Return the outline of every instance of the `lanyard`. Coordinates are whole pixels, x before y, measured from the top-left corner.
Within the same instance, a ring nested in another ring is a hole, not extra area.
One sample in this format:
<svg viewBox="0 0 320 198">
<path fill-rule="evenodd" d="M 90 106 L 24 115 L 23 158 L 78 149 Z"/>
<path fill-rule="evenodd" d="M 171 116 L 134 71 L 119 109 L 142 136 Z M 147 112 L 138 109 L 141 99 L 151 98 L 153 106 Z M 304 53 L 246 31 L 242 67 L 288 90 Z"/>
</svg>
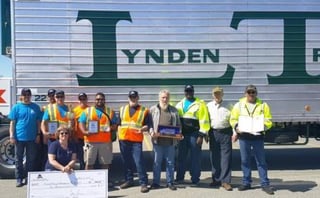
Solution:
<svg viewBox="0 0 320 198">
<path fill-rule="evenodd" d="M 257 107 L 257 106 L 256 104 L 252 112 L 250 112 L 246 104 L 245 103 L 245 107 L 249 116 L 252 117 L 253 117 L 253 115 Z"/>
</svg>

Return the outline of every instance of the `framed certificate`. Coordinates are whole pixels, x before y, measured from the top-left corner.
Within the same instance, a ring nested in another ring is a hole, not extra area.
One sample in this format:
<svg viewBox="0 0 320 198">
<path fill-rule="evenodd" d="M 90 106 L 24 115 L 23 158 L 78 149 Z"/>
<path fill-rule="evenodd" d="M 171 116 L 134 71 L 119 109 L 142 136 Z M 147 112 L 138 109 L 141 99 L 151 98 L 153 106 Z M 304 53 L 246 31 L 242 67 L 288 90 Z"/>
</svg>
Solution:
<svg viewBox="0 0 320 198">
<path fill-rule="evenodd" d="M 99 125 L 98 121 L 90 120 L 88 122 L 88 132 L 91 133 L 98 133 L 99 129 Z"/>
<path fill-rule="evenodd" d="M 164 136 L 168 137 L 167 136 L 171 137 L 170 136 L 174 137 L 179 134 L 180 134 L 180 127 L 175 126 L 171 126 L 159 125 L 158 128 L 158 132 L 161 134 L 159 135 L 164 137 Z"/>
<path fill-rule="evenodd" d="M 264 117 L 263 115 L 259 115 L 259 116 L 252 117 L 246 116 L 239 116 L 238 125 L 238 127 L 240 132 L 244 132 L 249 133 L 253 135 L 258 135 L 259 133 L 257 132 L 260 132 L 264 131 Z"/>
<path fill-rule="evenodd" d="M 58 126 L 58 122 L 56 121 L 49 121 L 48 124 L 48 130 L 49 134 L 55 134 L 56 130 L 57 132 Z"/>
</svg>

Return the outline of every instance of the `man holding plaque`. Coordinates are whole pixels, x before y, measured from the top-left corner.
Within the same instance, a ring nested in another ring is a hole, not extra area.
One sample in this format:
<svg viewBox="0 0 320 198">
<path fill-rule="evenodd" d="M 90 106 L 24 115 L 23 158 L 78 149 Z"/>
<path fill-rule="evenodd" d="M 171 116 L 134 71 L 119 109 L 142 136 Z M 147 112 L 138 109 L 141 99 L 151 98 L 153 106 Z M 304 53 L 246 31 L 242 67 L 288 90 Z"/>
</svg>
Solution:
<svg viewBox="0 0 320 198">
<path fill-rule="evenodd" d="M 60 125 L 68 125 L 69 119 L 68 115 L 69 109 L 67 105 L 66 106 L 64 102 L 65 98 L 65 92 L 61 90 L 57 90 L 55 93 L 55 97 L 56 103 L 50 103 L 47 107 L 44 113 L 41 124 L 41 129 L 44 136 L 48 138 L 48 147 L 51 142 L 52 142 L 56 140 L 55 135 L 55 133 Z"/>
<path fill-rule="evenodd" d="M 230 115 L 230 111 L 227 103 L 223 99 L 223 89 L 220 87 L 215 87 L 212 91 L 213 101 L 209 102 L 207 105 L 210 117 L 211 129 L 209 133 L 210 157 L 211 164 L 212 170 L 212 183 L 209 183 L 211 187 L 219 186 L 221 185 L 225 190 L 230 191 L 232 190 L 231 184 L 231 171 L 232 149 L 232 143 L 231 139 L 232 133 L 232 129 L 229 123 Z"/>
<path fill-rule="evenodd" d="M 41 161 L 41 162 L 38 169 L 41 170 L 45 170 L 45 165 L 48 159 L 48 136 L 46 136 L 42 135 L 42 140 L 40 143 L 40 147 L 41 147 L 39 156 L 37 156 L 38 160 Z M 42 118 L 44 113 L 48 108 L 50 105 L 56 103 L 55 96 L 55 94 L 56 90 L 51 88 L 51 89 L 48 90 L 47 94 L 47 98 L 48 104 L 41 107 L 42 113 L 41 118 Z"/>
<path fill-rule="evenodd" d="M 238 103 L 236 103 L 231 112 L 230 123 L 236 133 L 234 133 L 233 137 L 234 141 L 239 137 L 240 152 L 241 158 L 241 166 L 243 174 L 242 185 L 237 189 L 240 191 L 248 190 L 251 189 L 251 153 L 253 152 L 256 162 L 259 174 L 262 190 L 269 194 L 274 194 L 274 190 L 270 187 L 270 183 L 267 174 L 267 165 L 265 157 L 264 144 L 264 135 L 266 131 L 272 127 L 272 117 L 270 109 L 267 103 L 263 102 L 261 99 L 257 98 L 257 88 L 253 85 L 248 85 L 245 90 L 245 97 L 240 99 Z"/>
<path fill-rule="evenodd" d="M 15 187 L 21 187 L 24 185 L 23 180 L 24 178 L 26 184 L 29 171 L 35 171 L 35 166 L 37 153 L 37 147 L 36 143 L 39 143 L 40 137 L 40 129 L 41 111 L 39 106 L 31 101 L 31 90 L 27 88 L 23 88 L 21 92 L 21 102 L 14 105 L 9 114 L 10 123 L 10 127 L 9 131 L 10 135 L 10 142 L 15 145 L 15 168 L 16 166 L 15 175 L 17 182 Z M 24 153 L 26 158 L 26 163 L 25 168 L 23 164 L 24 159 Z"/>
<path fill-rule="evenodd" d="M 105 105 L 105 93 L 98 92 L 95 96 L 95 106 L 89 107 L 83 112 L 78 120 L 79 122 L 79 128 L 84 135 L 84 156 L 85 168 L 86 170 L 93 169 L 97 158 L 101 169 L 108 169 L 112 162 L 113 157 L 112 150 L 112 145 L 111 130 L 117 129 L 117 120 L 113 110 Z"/>
<path fill-rule="evenodd" d="M 194 97 L 194 87 L 191 85 L 186 85 L 184 91 L 185 97 L 175 106 L 178 110 L 181 121 L 182 128 L 182 132 L 184 139 L 179 142 L 178 147 L 178 162 L 176 180 L 179 183 L 183 183 L 186 169 L 187 161 L 186 157 L 190 151 L 191 170 L 190 170 L 192 185 L 197 186 L 200 180 L 201 168 L 201 149 L 204 137 L 206 137 L 208 132 L 210 128 L 210 124 L 208 112 L 206 105 L 203 101 L 198 98 Z"/>
<path fill-rule="evenodd" d="M 180 118 L 177 109 L 173 106 L 169 104 L 170 98 L 170 94 L 168 90 L 161 90 L 159 93 L 159 104 L 155 105 L 150 108 L 150 112 L 152 116 L 153 123 L 153 127 L 154 131 L 151 131 L 151 136 L 153 140 L 154 161 L 153 172 L 153 182 L 151 187 L 155 189 L 160 188 L 160 183 L 161 167 L 163 159 L 167 160 L 166 161 L 166 174 L 167 186 L 170 190 L 174 190 L 178 189 L 174 185 L 174 168 L 175 146 L 177 142 L 177 139 L 181 139 L 180 124 Z"/>
<path fill-rule="evenodd" d="M 146 172 L 145 167 L 143 156 L 142 144 L 144 136 L 143 132 L 148 132 L 150 127 L 152 129 L 152 119 L 149 113 L 149 110 L 138 103 L 139 99 L 138 91 L 133 90 L 129 92 L 129 104 L 120 108 L 120 125 L 118 129 L 119 134 L 119 138 L 120 150 L 124 166 L 125 172 L 125 182 L 119 186 L 122 190 L 133 186 L 133 174 L 136 167 L 138 174 L 139 178 L 139 182 L 141 186 L 141 192 L 145 193 L 149 192 L 148 186 L 148 180 Z"/>
</svg>

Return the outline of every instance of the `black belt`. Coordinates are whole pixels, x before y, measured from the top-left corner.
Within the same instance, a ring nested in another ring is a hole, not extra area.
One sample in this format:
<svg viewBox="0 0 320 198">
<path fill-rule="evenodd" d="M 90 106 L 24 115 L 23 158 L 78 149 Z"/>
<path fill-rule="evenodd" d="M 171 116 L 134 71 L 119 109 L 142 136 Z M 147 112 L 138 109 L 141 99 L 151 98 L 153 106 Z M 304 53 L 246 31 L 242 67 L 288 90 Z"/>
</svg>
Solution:
<svg viewBox="0 0 320 198">
<path fill-rule="evenodd" d="M 228 133 L 232 132 L 232 128 L 230 127 L 226 128 L 220 129 L 213 129 L 214 132 L 224 133 Z"/>
</svg>

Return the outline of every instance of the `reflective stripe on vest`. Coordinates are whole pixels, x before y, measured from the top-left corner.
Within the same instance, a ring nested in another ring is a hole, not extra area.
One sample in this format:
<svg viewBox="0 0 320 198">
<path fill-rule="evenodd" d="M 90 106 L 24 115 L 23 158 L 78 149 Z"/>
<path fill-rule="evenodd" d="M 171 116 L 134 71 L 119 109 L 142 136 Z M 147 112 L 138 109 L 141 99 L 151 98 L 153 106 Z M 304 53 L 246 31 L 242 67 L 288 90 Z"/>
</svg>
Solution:
<svg viewBox="0 0 320 198">
<path fill-rule="evenodd" d="M 57 104 L 49 104 L 48 107 L 49 121 L 57 121 L 59 125 L 67 125 L 68 123 L 68 118 L 67 116 L 63 117 L 61 115 L 59 111 L 58 106 Z"/>
</svg>

